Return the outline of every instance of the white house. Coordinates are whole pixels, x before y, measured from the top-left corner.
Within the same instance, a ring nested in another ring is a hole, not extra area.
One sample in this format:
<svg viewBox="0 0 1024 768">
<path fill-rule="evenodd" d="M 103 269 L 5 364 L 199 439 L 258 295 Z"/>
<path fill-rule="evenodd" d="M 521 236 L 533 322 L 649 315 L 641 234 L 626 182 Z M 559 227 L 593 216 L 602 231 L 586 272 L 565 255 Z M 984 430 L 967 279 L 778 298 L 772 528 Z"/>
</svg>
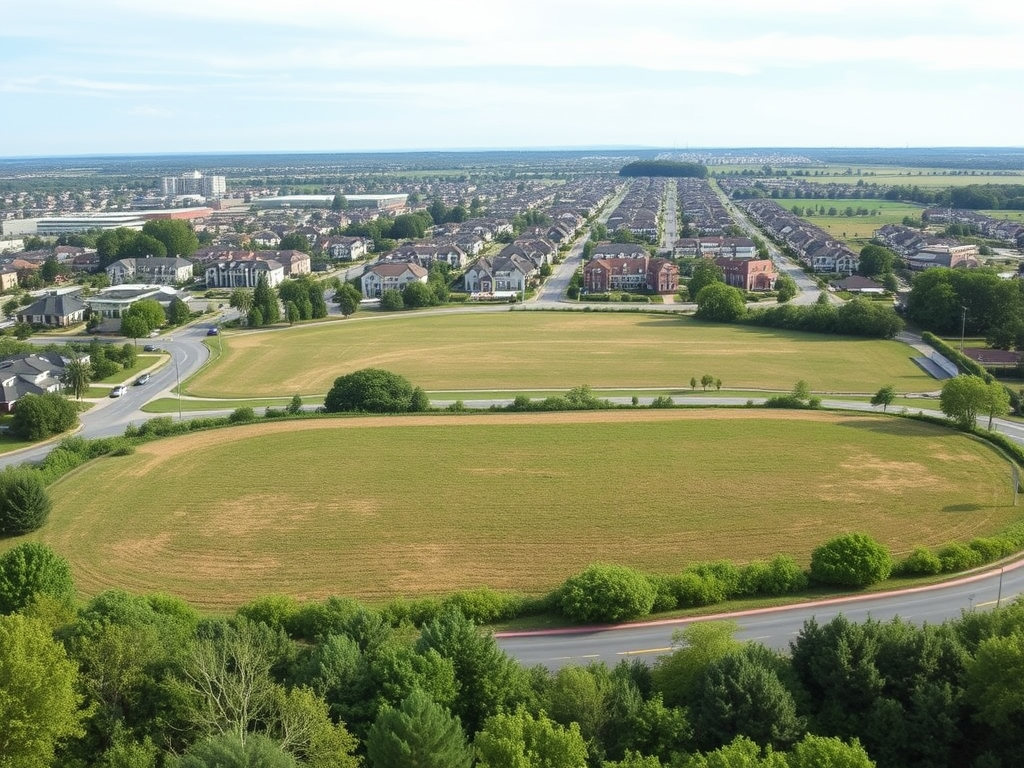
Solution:
<svg viewBox="0 0 1024 768">
<path fill-rule="evenodd" d="M 381 296 L 385 290 L 401 290 L 411 282 L 417 282 L 426 283 L 428 279 L 428 270 L 414 263 L 394 262 L 390 263 L 377 264 L 362 275 L 361 282 L 363 295 L 367 298 L 373 298 Z"/>
</svg>

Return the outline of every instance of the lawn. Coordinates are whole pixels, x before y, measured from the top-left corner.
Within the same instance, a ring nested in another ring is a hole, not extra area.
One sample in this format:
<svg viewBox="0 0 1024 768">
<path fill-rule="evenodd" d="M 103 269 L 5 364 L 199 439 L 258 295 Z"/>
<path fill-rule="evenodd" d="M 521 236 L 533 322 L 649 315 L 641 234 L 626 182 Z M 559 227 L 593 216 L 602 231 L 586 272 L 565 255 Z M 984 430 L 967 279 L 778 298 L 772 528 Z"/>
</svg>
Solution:
<svg viewBox="0 0 1024 768">
<path fill-rule="evenodd" d="M 900 343 L 704 323 L 689 318 L 636 313 L 512 312 L 451 315 L 390 316 L 269 332 L 224 334 L 222 356 L 187 384 L 187 395 L 216 398 L 311 396 L 326 394 L 336 377 L 366 367 L 384 368 L 401 374 L 425 390 L 562 390 L 582 384 L 604 389 L 655 388 L 687 389 L 690 379 L 710 373 L 730 389 L 790 389 L 795 381 L 805 379 L 815 391 L 874 392 L 883 384 L 893 384 L 900 392 L 935 389 L 935 382 L 912 363 L 912 349 Z"/>
<path fill-rule="evenodd" d="M 864 531 L 902 554 L 915 547 L 992 534 L 1015 520 L 1008 464 L 989 447 L 954 431 L 923 423 L 872 416 L 742 410 L 638 411 L 334 419 L 249 425 L 144 444 L 131 456 L 100 459 L 67 476 L 50 488 L 55 507 L 45 528 L 27 538 L 44 541 L 68 559 L 83 597 L 108 588 L 175 593 L 203 609 L 226 610 L 262 594 L 283 593 L 306 599 L 341 594 L 368 600 L 434 594 L 483 585 L 540 594 L 594 561 L 624 563 L 652 572 L 672 572 L 696 561 L 724 558 L 740 563 L 785 552 L 805 565 L 814 546 L 841 532 Z"/>
</svg>

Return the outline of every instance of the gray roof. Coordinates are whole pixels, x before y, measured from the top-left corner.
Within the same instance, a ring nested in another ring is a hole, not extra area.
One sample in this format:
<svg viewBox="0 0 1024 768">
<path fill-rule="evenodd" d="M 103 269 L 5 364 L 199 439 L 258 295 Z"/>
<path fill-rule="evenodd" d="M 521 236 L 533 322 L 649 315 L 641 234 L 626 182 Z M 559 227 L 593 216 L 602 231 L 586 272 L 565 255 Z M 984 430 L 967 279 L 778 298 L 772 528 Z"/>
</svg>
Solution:
<svg viewBox="0 0 1024 768">
<path fill-rule="evenodd" d="M 49 316 L 66 317 L 85 309 L 85 305 L 77 296 L 68 294 L 54 295 L 48 294 L 27 307 L 18 311 L 17 316 Z"/>
</svg>

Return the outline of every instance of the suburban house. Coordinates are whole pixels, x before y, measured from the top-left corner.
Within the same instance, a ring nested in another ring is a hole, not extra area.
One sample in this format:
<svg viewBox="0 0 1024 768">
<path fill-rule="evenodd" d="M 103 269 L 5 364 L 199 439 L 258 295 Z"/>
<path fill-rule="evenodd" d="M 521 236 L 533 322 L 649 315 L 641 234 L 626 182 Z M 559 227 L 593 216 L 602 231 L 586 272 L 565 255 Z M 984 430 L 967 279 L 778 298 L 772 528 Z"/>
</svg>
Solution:
<svg viewBox="0 0 1024 768">
<path fill-rule="evenodd" d="M 144 299 L 154 299 L 166 309 L 174 298 L 179 298 L 186 302 L 191 301 L 191 295 L 166 285 L 124 284 L 103 289 L 98 293 L 84 299 L 86 306 L 94 313 L 104 318 L 120 318 L 125 310 L 133 304 Z"/>
<path fill-rule="evenodd" d="M 274 287 L 280 284 L 284 278 L 284 268 L 278 261 L 271 259 L 261 259 L 254 258 L 250 259 L 215 261 L 207 266 L 205 272 L 206 284 L 208 288 L 254 288 L 258 285 L 260 277 L 264 276 L 269 287 Z"/>
<path fill-rule="evenodd" d="M 407 243 L 397 248 L 388 255 L 394 260 L 415 263 L 421 266 L 429 268 L 434 262 L 444 262 L 459 270 L 466 264 L 467 255 L 461 248 L 453 244 L 413 243 Z"/>
<path fill-rule="evenodd" d="M 282 266 L 285 277 L 296 277 L 302 275 L 311 273 L 311 259 L 309 254 L 296 250 L 283 250 L 257 254 L 257 258 L 262 258 L 278 262 Z"/>
<path fill-rule="evenodd" d="M 650 259 L 645 252 L 642 257 L 619 257 L 595 258 L 585 264 L 583 273 L 584 279 L 584 288 L 587 292 L 600 293 L 612 290 L 631 291 L 649 291 L 659 293 L 675 293 L 678 289 L 678 269 L 675 264 L 665 259 Z"/>
<path fill-rule="evenodd" d="M 649 258 L 649 254 L 645 246 L 638 244 L 602 243 L 596 245 L 591 253 L 591 259 L 610 258 L 629 258 L 644 259 Z"/>
<path fill-rule="evenodd" d="M 251 235 L 250 240 L 254 245 L 265 248 L 275 248 L 280 242 L 281 238 L 277 233 L 271 230 L 262 230 Z"/>
<path fill-rule="evenodd" d="M 29 394 L 40 394 L 59 391 L 62 387 L 62 380 L 68 361 L 56 352 L 41 352 L 16 355 L 0 360 L 0 412 L 9 413 L 13 411 L 17 400 Z"/>
<path fill-rule="evenodd" d="M 362 259 L 366 254 L 368 249 L 366 241 L 360 237 L 356 237 L 335 236 L 327 239 L 323 246 L 332 259 L 348 261 Z"/>
<path fill-rule="evenodd" d="M 16 316 L 18 321 L 34 325 L 44 325 L 54 327 L 64 327 L 83 322 L 86 306 L 82 300 L 76 295 L 51 291 L 30 305 L 18 311 Z"/>
<path fill-rule="evenodd" d="M 694 238 L 682 238 L 673 243 L 673 255 L 677 257 L 699 257 L 712 258 L 717 256 L 736 258 L 757 258 L 756 244 L 750 238 L 711 236 L 702 236 Z"/>
<path fill-rule="evenodd" d="M 363 295 L 367 298 L 373 298 L 380 297 L 386 290 L 401 290 L 408 284 L 412 282 L 427 283 L 429 270 L 415 263 L 403 262 L 390 262 L 376 265 L 368 270 L 362 275 L 361 282 Z"/>
<path fill-rule="evenodd" d="M 724 279 L 727 284 L 745 291 L 768 291 L 773 289 L 778 275 L 775 270 L 773 262 L 769 259 L 753 259 L 717 258 L 713 262 L 722 269 Z"/>
<path fill-rule="evenodd" d="M 518 254 L 513 254 L 504 256 L 500 255 L 490 258 L 481 258 L 466 270 L 463 278 L 465 290 L 471 294 L 476 293 L 502 295 L 511 295 L 525 291 L 529 281 L 538 271 L 537 265 L 531 260 Z"/>
<path fill-rule="evenodd" d="M 121 259 L 107 266 L 106 271 L 111 285 L 130 283 L 163 284 L 167 285 L 192 281 L 193 265 L 191 261 L 178 257 L 146 257 L 144 258 L 129 258 Z"/>
</svg>

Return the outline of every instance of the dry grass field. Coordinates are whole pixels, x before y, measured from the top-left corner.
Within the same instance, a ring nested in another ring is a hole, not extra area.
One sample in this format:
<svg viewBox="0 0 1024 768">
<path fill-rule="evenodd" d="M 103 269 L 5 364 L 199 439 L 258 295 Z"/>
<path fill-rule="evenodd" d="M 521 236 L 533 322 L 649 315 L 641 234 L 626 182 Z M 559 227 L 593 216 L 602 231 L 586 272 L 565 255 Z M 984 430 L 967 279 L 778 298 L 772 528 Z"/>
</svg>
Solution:
<svg viewBox="0 0 1024 768">
<path fill-rule="evenodd" d="M 787 389 L 802 378 L 816 391 L 871 392 L 890 382 L 901 392 L 934 390 L 938 386 L 911 361 L 912 349 L 900 343 L 702 323 L 688 318 L 647 314 L 518 311 L 498 313 L 386 316 L 268 332 L 224 334 L 222 356 L 188 384 L 188 394 L 203 397 L 261 397 L 326 394 L 336 377 L 367 366 L 396 371 L 427 391 L 540 390 L 565 389 L 582 384 L 603 388 L 654 387 L 688 390 L 691 377 L 712 374 L 730 389 Z"/>
<path fill-rule="evenodd" d="M 953 431 L 927 424 L 866 415 L 740 410 L 626 411 L 572 413 L 358 418 L 262 423 L 143 444 L 132 456 L 102 459 L 73 472 L 51 488 L 55 507 L 45 528 L 29 537 L 46 542 L 70 560 L 77 586 L 84 596 L 115 586 L 139 593 L 168 590 L 209 611 L 232 608 L 262 594 L 284 593 L 307 599 L 342 594 L 369 600 L 435 594 L 480 585 L 540 594 L 594 561 L 625 563 L 653 572 L 672 572 L 696 561 L 726 558 L 740 562 L 786 552 L 806 564 L 812 548 L 839 532 L 864 531 L 903 554 L 916 545 L 932 545 L 994 533 L 1015 519 L 1007 463 L 988 447 Z"/>
</svg>

